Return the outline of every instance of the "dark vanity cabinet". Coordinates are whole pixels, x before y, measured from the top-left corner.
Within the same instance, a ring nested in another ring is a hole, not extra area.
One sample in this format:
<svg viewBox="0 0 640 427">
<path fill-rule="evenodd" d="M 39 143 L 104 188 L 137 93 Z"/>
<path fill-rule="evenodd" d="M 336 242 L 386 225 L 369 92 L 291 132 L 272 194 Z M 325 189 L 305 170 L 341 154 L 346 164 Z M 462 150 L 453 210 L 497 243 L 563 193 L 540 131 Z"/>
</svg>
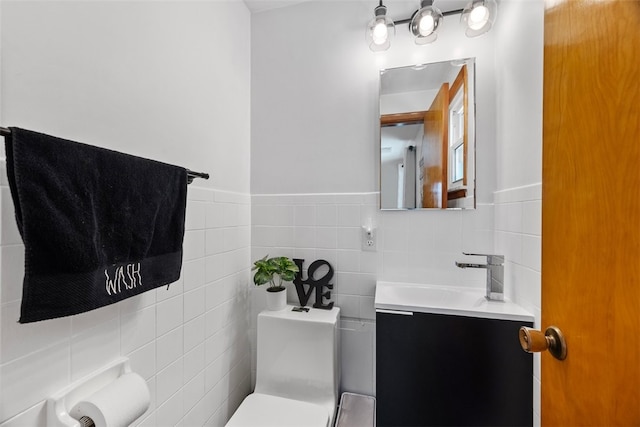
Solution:
<svg viewBox="0 0 640 427">
<path fill-rule="evenodd" d="M 479 318 L 439 314 L 417 313 L 403 314 L 376 312 L 376 381 L 377 427 L 394 426 L 531 426 L 533 421 L 533 356 L 521 350 L 517 332 L 521 326 L 532 326 L 531 322 Z"/>
</svg>

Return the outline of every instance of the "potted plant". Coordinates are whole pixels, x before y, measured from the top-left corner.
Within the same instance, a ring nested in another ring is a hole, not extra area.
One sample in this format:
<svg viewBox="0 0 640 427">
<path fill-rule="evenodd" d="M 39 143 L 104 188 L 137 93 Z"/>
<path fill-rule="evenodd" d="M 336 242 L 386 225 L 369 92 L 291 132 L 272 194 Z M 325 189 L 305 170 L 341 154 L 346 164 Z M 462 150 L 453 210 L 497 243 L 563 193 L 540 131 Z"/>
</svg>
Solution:
<svg viewBox="0 0 640 427">
<path fill-rule="evenodd" d="M 268 255 L 263 258 L 254 262 L 253 270 L 255 273 L 253 278 L 254 284 L 258 286 L 269 283 L 267 290 L 267 309 L 274 311 L 283 310 L 286 306 L 286 289 L 283 285 L 283 281 L 292 281 L 299 270 L 297 266 L 292 260 L 287 257 L 278 257 L 268 258 Z"/>
</svg>

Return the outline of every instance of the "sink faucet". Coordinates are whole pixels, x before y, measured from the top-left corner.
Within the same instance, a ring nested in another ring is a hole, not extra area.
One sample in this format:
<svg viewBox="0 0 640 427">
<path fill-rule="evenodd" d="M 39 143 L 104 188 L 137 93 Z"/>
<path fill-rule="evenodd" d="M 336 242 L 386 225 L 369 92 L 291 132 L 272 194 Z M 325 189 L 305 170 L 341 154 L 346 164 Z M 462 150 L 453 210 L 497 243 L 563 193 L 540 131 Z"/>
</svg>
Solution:
<svg viewBox="0 0 640 427">
<path fill-rule="evenodd" d="M 504 256 L 500 255 L 480 254 L 463 253 L 464 255 L 477 256 L 487 256 L 487 264 L 482 264 L 455 262 L 456 266 L 460 268 L 482 268 L 487 270 L 486 299 L 489 300 L 504 301 Z"/>
</svg>

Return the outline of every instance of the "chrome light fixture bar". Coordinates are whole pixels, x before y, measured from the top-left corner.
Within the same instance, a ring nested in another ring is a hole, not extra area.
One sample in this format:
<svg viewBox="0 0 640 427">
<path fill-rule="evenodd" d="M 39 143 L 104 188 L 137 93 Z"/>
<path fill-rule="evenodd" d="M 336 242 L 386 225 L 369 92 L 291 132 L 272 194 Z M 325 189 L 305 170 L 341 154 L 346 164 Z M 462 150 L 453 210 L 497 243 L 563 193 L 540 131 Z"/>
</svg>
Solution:
<svg viewBox="0 0 640 427">
<path fill-rule="evenodd" d="M 381 0 L 374 10 L 374 17 L 367 25 L 365 36 L 370 49 L 374 51 L 383 51 L 388 49 L 395 34 L 395 24 L 408 24 L 409 30 L 413 35 L 416 44 L 422 45 L 434 42 L 437 38 L 437 31 L 444 16 L 461 14 L 460 22 L 465 30 L 465 34 L 469 37 L 476 37 L 489 31 L 494 24 L 497 14 L 497 5 L 496 0 L 471 0 L 464 9 L 442 12 L 433 5 L 434 0 L 421 0 L 419 9 L 414 12 L 411 18 L 402 19 L 395 22 L 387 17 L 387 8 Z"/>
</svg>

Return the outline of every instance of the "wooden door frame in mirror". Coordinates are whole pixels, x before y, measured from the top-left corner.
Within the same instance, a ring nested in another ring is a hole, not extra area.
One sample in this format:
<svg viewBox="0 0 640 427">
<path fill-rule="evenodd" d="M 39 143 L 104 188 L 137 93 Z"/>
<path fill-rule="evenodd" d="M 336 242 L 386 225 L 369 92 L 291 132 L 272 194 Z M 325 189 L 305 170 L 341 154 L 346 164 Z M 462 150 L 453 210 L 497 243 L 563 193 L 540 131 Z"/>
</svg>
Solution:
<svg viewBox="0 0 640 427">
<path fill-rule="evenodd" d="M 426 111 L 419 111 L 415 112 L 411 112 L 392 114 L 380 115 L 380 127 L 401 125 L 423 123 Z"/>
</svg>

